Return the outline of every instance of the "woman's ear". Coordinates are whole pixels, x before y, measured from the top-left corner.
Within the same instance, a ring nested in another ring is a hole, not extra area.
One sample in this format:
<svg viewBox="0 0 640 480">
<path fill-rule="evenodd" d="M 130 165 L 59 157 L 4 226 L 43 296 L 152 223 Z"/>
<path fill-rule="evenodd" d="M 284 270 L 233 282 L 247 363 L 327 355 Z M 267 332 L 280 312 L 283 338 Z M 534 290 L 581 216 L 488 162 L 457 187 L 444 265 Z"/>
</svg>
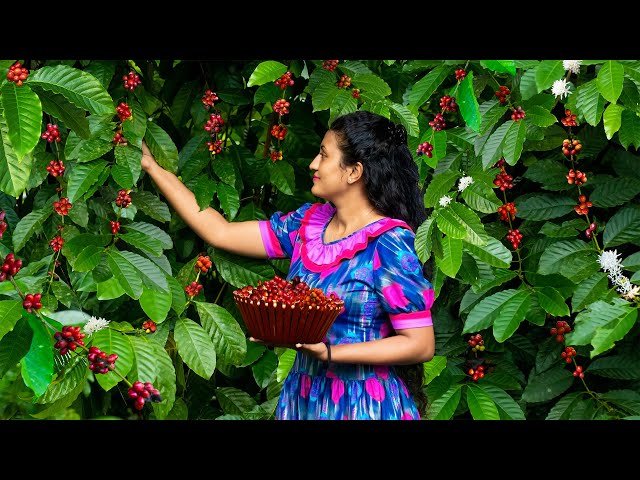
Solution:
<svg viewBox="0 0 640 480">
<path fill-rule="evenodd" d="M 356 164 L 350 167 L 351 171 L 348 177 L 348 181 L 349 183 L 353 183 L 360 179 L 362 177 L 363 171 L 364 168 L 362 163 L 361 162 L 357 162 Z"/>
</svg>

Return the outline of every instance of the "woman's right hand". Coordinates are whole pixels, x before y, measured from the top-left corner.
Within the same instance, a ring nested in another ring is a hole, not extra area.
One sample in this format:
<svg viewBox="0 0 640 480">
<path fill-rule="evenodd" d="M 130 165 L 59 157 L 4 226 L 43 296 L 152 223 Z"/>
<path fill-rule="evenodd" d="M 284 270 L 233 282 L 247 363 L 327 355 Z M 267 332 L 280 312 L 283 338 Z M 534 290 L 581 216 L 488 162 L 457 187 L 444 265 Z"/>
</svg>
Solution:
<svg viewBox="0 0 640 480">
<path fill-rule="evenodd" d="M 151 168 L 158 164 L 149 149 L 144 140 L 143 139 L 141 147 L 142 149 L 141 167 L 146 173 Z"/>
</svg>

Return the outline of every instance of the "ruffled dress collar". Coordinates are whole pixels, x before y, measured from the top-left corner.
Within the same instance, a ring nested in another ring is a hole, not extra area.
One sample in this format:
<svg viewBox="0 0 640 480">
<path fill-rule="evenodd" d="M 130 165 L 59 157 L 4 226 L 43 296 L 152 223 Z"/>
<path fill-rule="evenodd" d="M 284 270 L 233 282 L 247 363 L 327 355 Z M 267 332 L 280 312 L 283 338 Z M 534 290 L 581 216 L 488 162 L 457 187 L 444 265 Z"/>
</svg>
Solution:
<svg viewBox="0 0 640 480">
<path fill-rule="evenodd" d="M 324 233 L 336 210 L 334 206 L 329 203 L 322 204 L 318 203 L 311 206 L 305 213 L 301 221 L 299 232 L 301 239 L 301 256 L 304 266 L 311 271 L 320 272 L 337 265 L 341 260 L 353 258 L 356 253 L 367 248 L 369 240 L 376 237 L 389 230 L 398 226 L 404 228 L 411 229 L 407 223 L 401 220 L 386 217 L 373 222 L 343 238 L 328 243 L 324 243 Z"/>
</svg>

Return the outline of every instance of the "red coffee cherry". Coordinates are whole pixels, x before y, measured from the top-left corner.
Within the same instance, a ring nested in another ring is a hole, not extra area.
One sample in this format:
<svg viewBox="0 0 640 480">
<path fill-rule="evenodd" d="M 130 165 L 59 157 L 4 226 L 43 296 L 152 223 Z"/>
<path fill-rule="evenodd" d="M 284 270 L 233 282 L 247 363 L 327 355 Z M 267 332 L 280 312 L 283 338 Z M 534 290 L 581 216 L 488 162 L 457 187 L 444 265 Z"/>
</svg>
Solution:
<svg viewBox="0 0 640 480">
<path fill-rule="evenodd" d="M 152 320 L 149 319 L 144 322 L 143 321 L 142 327 L 145 331 L 147 334 L 155 332 L 157 328 L 157 324 Z"/>
<path fill-rule="evenodd" d="M 116 109 L 119 118 L 121 122 L 127 119 L 132 117 L 132 113 L 127 103 L 121 102 Z"/>
<path fill-rule="evenodd" d="M 110 221 L 110 226 L 112 234 L 115 235 L 119 232 L 120 228 L 120 222 L 118 221 Z"/>
<path fill-rule="evenodd" d="M 565 111 L 565 117 L 561 119 L 561 123 L 565 126 L 577 126 L 576 117 L 576 115 L 572 115 L 571 110 L 567 109 Z"/>
<path fill-rule="evenodd" d="M 202 102 L 206 109 L 208 110 L 212 107 L 213 107 L 215 102 L 219 100 L 219 99 L 216 93 L 209 89 L 206 89 L 202 98 Z"/>
<path fill-rule="evenodd" d="M 275 138 L 281 141 L 284 140 L 284 139 L 288 132 L 286 126 L 282 124 L 277 124 L 272 127 L 271 131 L 271 135 Z"/>
<path fill-rule="evenodd" d="M 512 184 L 513 177 L 505 172 L 504 169 L 499 173 L 497 174 L 493 182 L 498 188 L 502 191 L 513 188 L 513 182 Z"/>
<path fill-rule="evenodd" d="M 41 138 L 46 139 L 49 143 L 56 142 L 60 142 L 61 140 L 60 133 L 56 124 L 47 123 L 47 129 L 43 134 L 42 132 Z"/>
<path fill-rule="evenodd" d="M 477 381 L 479 380 L 477 379 L 483 378 L 485 374 L 485 367 L 482 365 L 478 365 L 475 369 L 471 368 L 468 370 L 468 374 L 472 376 L 472 380 Z"/>
<path fill-rule="evenodd" d="M 283 90 L 288 86 L 293 86 L 294 82 L 292 78 L 292 72 L 288 71 L 273 83 L 278 86 Z"/>
<path fill-rule="evenodd" d="M 466 73 L 465 69 L 462 68 L 455 71 L 456 79 L 458 81 L 462 81 L 466 77 Z"/>
<path fill-rule="evenodd" d="M 326 70 L 333 72 L 336 68 L 339 62 L 339 60 L 323 60 L 322 63 L 322 67 Z"/>
<path fill-rule="evenodd" d="M 519 106 L 512 110 L 514 111 L 513 112 L 511 116 L 511 119 L 517 122 L 519 122 L 525 115 L 525 113 L 521 106 Z"/>
<path fill-rule="evenodd" d="M 115 369 L 115 362 L 118 358 L 118 354 L 111 354 L 107 355 L 107 353 L 94 346 L 90 346 L 87 356 L 89 363 L 88 368 L 94 372 L 94 373 L 105 374 Z"/>
<path fill-rule="evenodd" d="M 472 348 L 470 349 L 474 352 L 480 351 L 484 351 L 485 350 L 484 341 L 481 334 L 477 333 L 479 334 L 471 335 L 472 336 L 468 339 L 468 343 Z"/>
<path fill-rule="evenodd" d="M 193 297 L 199 294 L 202 289 L 203 289 L 203 285 L 200 284 L 194 281 L 185 287 L 185 292 L 186 292 L 188 296 Z"/>
<path fill-rule="evenodd" d="M 223 141 L 221 140 L 216 140 L 213 142 L 206 142 L 209 151 L 214 155 L 218 154 L 222 151 L 222 147 Z"/>
<path fill-rule="evenodd" d="M 76 326 L 67 326 L 62 326 L 62 331 L 54 333 L 54 338 L 56 341 L 53 348 L 59 349 L 59 355 L 65 355 L 70 350 L 75 351 L 78 345 L 84 346 L 84 341 L 82 340 L 86 335 L 80 331 L 80 327 Z"/>
<path fill-rule="evenodd" d="M 354 98 L 360 98 L 361 94 L 361 90 L 359 89 L 355 89 L 355 87 L 352 91 L 351 96 Z"/>
<path fill-rule="evenodd" d="M 500 216 L 500 219 L 504 221 L 508 221 L 509 219 L 514 220 L 515 218 L 515 214 L 517 211 L 517 209 L 512 201 L 501 206 L 497 210 Z"/>
<path fill-rule="evenodd" d="M 160 403 L 162 400 L 160 393 L 156 388 L 154 388 L 151 382 L 144 382 L 136 381 L 128 389 L 128 396 L 132 399 L 134 399 L 134 408 L 137 410 L 142 410 L 146 402 L 150 401 L 154 403 Z"/>
<path fill-rule="evenodd" d="M 128 75 L 124 75 L 122 78 L 124 82 L 124 88 L 133 91 L 137 86 L 142 84 L 139 77 L 135 72 L 136 71 L 130 71 Z"/>
<path fill-rule="evenodd" d="M 121 145 L 125 146 L 129 144 L 127 140 L 124 136 L 121 131 L 118 131 L 114 136 L 112 140 L 112 143 L 116 145 Z"/>
<path fill-rule="evenodd" d="M 212 265 L 212 261 L 210 260 L 209 256 L 206 256 L 200 255 L 197 260 L 194 266 L 196 270 L 199 270 L 204 273 L 207 273 L 209 269 L 210 269 Z"/>
<path fill-rule="evenodd" d="M 22 304 L 24 309 L 30 313 L 34 310 L 38 310 L 42 308 L 41 297 L 40 293 L 33 294 L 31 293 L 26 294 Z"/>
<path fill-rule="evenodd" d="M 433 145 L 428 142 L 425 142 L 420 144 L 419 145 L 416 152 L 418 156 L 422 156 L 423 154 L 429 157 L 430 158 L 432 158 L 433 154 L 432 155 Z"/>
<path fill-rule="evenodd" d="M 587 197 L 584 195 L 580 195 L 578 199 L 579 203 L 574 208 L 575 212 L 580 215 L 587 215 L 589 211 L 589 208 L 593 206 L 593 205 L 591 201 L 587 201 Z"/>
<path fill-rule="evenodd" d="M 435 132 L 436 131 L 440 131 L 446 127 L 446 124 L 444 119 L 441 113 L 437 113 L 433 121 L 429 122 L 429 124 Z"/>
<path fill-rule="evenodd" d="M 511 93 L 508 87 L 504 86 L 500 86 L 498 91 L 495 92 L 495 96 L 499 99 L 500 103 L 502 104 L 506 103 L 506 97 Z"/>
<path fill-rule="evenodd" d="M 568 174 L 566 176 L 567 180 L 569 184 L 581 185 L 587 181 L 587 179 L 586 175 L 582 172 L 578 170 L 576 170 L 570 169 Z"/>
<path fill-rule="evenodd" d="M 290 102 L 289 102 L 284 99 L 278 99 L 273 106 L 273 110 L 279 115 L 281 116 L 285 115 L 289 113 Z"/>
<path fill-rule="evenodd" d="M 573 371 L 573 376 L 575 377 L 584 378 L 584 376 L 583 367 L 578 365 L 579 366 L 576 366 L 574 373 Z"/>
<path fill-rule="evenodd" d="M 62 249 L 64 244 L 64 240 L 60 235 L 56 235 L 49 243 L 54 252 L 58 252 Z"/>
<path fill-rule="evenodd" d="M 225 123 L 222 117 L 219 112 L 215 113 L 212 113 L 207 121 L 204 126 L 204 130 L 210 133 L 210 137 L 215 138 L 216 134 L 221 131 L 222 127 Z"/>
<path fill-rule="evenodd" d="M 58 201 L 54 201 L 53 206 L 55 212 L 62 216 L 66 216 L 73 205 L 70 203 L 68 197 L 64 197 L 66 198 L 62 198 Z"/>
<path fill-rule="evenodd" d="M 560 343 L 564 342 L 564 334 L 570 332 L 571 328 L 569 324 L 565 321 L 556 321 L 555 327 L 550 329 L 550 334 L 556 337 L 556 341 Z"/>
<path fill-rule="evenodd" d="M 15 62 L 11 67 L 10 65 L 7 75 L 7 80 L 16 83 L 17 86 L 23 86 L 23 81 L 27 79 L 29 73 L 27 69 L 23 67 L 20 62 Z"/>
<path fill-rule="evenodd" d="M 346 75 L 343 75 L 337 83 L 338 88 L 348 88 L 351 84 L 351 77 L 350 77 Z"/>
<path fill-rule="evenodd" d="M 65 166 L 64 165 L 63 160 L 51 160 L 49 164 L 46 168 L 47 170 L 53 177 L 62 176 L 65 170 Z"/>
<path fill-rule="evenodd" d="M 132 191 L 130 189 L 128 190 L 123 189 L 119 191 L 117 196 L 115 200 L 116 205 L 122 208 L 126 208 L 131 204 L 132 200 L 130 195 L 128 194 Z"/>
<path fill-rule="evenodd" d="M 270 154 L 271 161 L 275 163 L 276 162 L 282 160 L 283 156 L 282 151 L 273 150 Z"/>
<path fill-rule="evenodd" d="M 576 356 L 576 351 L 574 347 L 569 346 L 568 345 L 562 353 L 561 351 L 561 357 L 565 359 L 566 363 L 571 363 L 571 359 Z"/>
<path fill-rule="evenodd" d="M 446 95 L 440 98 L 440 106 L 444 111 L 451 112 L 457 112 L 458 108 L 458 105 L 456 104 L 455 97 L 452 97 L 448 95 Z"/>
<path fill-rule="evenodd" d="M 2 282 L 6 279 L 14 276 L 18 273 L 22 266 L 22 260 L 15 258 L 13 253 L 8 253 L 5 258 L 2 267 L 0 267 L 0 282 Z"/>
<path fill-rule="evenodd" d="M 569 140 L 571 139 L 563 139 L 562 152 L 566 156 L 578 155 L 583 147 L 578 139 Z"/>
<path fill-rule="evenodd" d="M 524 236 L 520 233 L 519 229 L 511 229 L 513 230 L 508 230 L 508 234 L 506 235 L 506 239 L 511 242 L 512 246 L 514 250 L 517 250 L 521 241 L 523 237 Z"/>
</svg>

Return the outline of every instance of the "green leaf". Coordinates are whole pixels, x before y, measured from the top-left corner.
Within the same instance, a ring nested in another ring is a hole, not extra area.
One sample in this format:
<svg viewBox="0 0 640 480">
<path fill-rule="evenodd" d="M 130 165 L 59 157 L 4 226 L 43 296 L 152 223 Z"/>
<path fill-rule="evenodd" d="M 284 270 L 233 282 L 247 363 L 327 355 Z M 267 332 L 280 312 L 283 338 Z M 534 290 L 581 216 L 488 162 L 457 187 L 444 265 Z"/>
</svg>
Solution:
<svg viewBox="0 0 640 480">
<path fill-rule="evenodd" d="M 602 377 L 619 380 L 635 380 L 640 379 L 640 364 L 637 354 L 618 354 L 599 358 L 593 360 L 586 371 L 590 374 L 594 374 Z"/>
<path fill-rule="evenodd" d="M 78 107 L 66 99 L 63 95 L 42 89 L 34 85 L 32 87 L 37 94 L 41 102 L 43 112 L 44 112 L 62 121 L 66 127 L 70 128 L 73 132 L 83 139 L 88 139 L 90 135 L 89 123 L 84 109 Z"/>
<path fill-rule="evenodd" d="M 473 384 L 468 384 L 465 392 L 468 407 L 472 417 L 475 420 L 499 420 L 500 416 L 496 406 L 490 395 L 485 392 L 481 387 Z"/>
<path fill-rule="evenodd" d="M 257 385 L 261 388 L 267 388 L 278 365 L 278 356 L 272 351 L 268 350 L 250 367 L 253 374 L 253 377 Z"/>
<path fill-rule="evenodd" d="M 519 218 L 530 220 L 547 220 L 560 217 L 565 215 L 573 210 L 577 201 L 569 197 L 545 193 L 537 193 L 534 195 L 523 195 L 515 199 L 514 204 L 518 210 L 517 214 Z"/>
<path fill-rule="evenodd" d="M 152 403 L 153 409 L 158 419 L 165 419 L 169 415 L 176 400 L 175 396 L 177 384 L 176 379 L 176 371 L 172 359 L 167 351 L 161 345 L 157 345 L 153 348 L 156 364 L 156 371 L 157 375 L 154 385 L 160 393 L 162 400 L 160 403 Z"/>
<path fill-rule="evenodd" d="M 537 295 L 539 305 L 550 315 L 560 317 L 570 315 L 569 308 L 565 302 L 565 300 L 558 290 L 551 287 L 534 288 L 534 290 Z"/>
<path fill-rule="evenodd" d="M 130 245 L 134 246 L 147 253 L 154 256 L 160 256 L 163 252 L 163 243 L 158 239 L 139 231 L 133 230 L 130 232 L 119 233 L 119 238 Z"/>
<path fill-rule="evenodd" d="M 139 299 L 141 307 L 148 317 L 155 322 L 160 323 L 166 319 L 172 304 L 171 294 L 169 290 L 164 292 L 151 288 L 145 286 Z"/>
<path fill-rule="evenodd" d="M 503 157 L 509 165 L 515 165 L 520 158 L 523 149 L 523 145 L 526 138 L 526 127 L 523 121 L 517 122 L 513 121 L 505 134 L 504 141 L 502 148 L 502 155 Z"/>
<path fill-rule="evenodd" d="M 147 115 L 140 103 L 134 99 L 129 98 L 128 103 L 132 115 L 126 120 L 122 122 L 122 132 L 127 140 L 128 146 L 131 149 L 134 145 L 137 149 L 141 149 L 142 142 L 147 128 Z M 141 157 L 141 150 L 138 157 L 138 164 Z M 113 150 L 117 150 L 117 147 Z"/>
<path fill-rule="evenodd" d="M 413 84 L 409 93 L 408 94 L 408 103 L 418 108 L 419 108 L 429 101 L 433 93 L 439 88 L 443 81 L 447 79 L 451 71 L 451 66 L 439 65 L 432 69 L 429 73 Z"/>
<path fill-rule="evenodd" d="M 497 73 L 506 73 L 514 77 L 516 76 L 516 68 L 515 61 L 511 60 L 481 60 L 480 63 L 483 67 L 493 71 Z"/>
<path fill-rule="evenodd" d="M 606 293 L 609 289 L 609 281 L 607 275 L 602 272 L 597 272 L 583 281 L 577 286 L 572 298 L 572 313 L 575 313 L 583 309 L 590 304 L 605 296 Z"/>
<path fill-rule="evenodd" d="M 223 156 L 217 155 L 212 164 L 212 168 L 214 172 L 220 179 L 224 183 L 231 186 L 235 185 L 237 180 L 236 177 L 236 170 L 234 164 L 234 159 L 230 156 Z"/>
<path fill-rule="evenodd" d="M 177 173 L 178 157 L 178 151 L 176 145 L 166 131 L 157 124 L 148 122 L 144 138 L 151 153 L 160 166 L 173 173 Z"/>
<path fill-rule="evenodd" d="M 43 323 L 33 314 L 26 314 L 28 323 L 33 331 L 33 335 L 30 348 L 26 355 L 20 360 L 21 372 L 25 385 L 31 389 L 37 398 L 43 394 L 49 386 L 53 378 L 53 346 L 47 329 Z"/>
<path fill-rule="evenodd" d="M 506 392 L 497 386 L 485 383 L 480 383 L 474 386 L 480 389 L 487 395 L 488 395 L 495 405 L 500 415 L 500 420 L 527 420 L 521 406 Z"/>
<path fill-rule="evenodd" d="M 102 160 L 96 160 L 90 162 L 76 165 L 68 176 L 67 193 L 70 203 L 74 203 L 76 199 L 80 198 L 97 182 L 105 168 L 107 167 L 107 162 Z"/>
<path fill-rule="evenodd" d="M 292 165 L 284 161 L 279 161 L 274 163 L 272 162 L 267 163 L 271 182 L 276 186 L 276 188 L 286 195 L 293 195 L 295 188 L 295 177 Z"/>
<path fill-rule="evenodd" d="M 618 134 L 618 139 L 625 149 L 628 149 L 629 145 L 633 145 L 636 149 L 640 149 L 640 119 L 637 114 L 629 110 L 623 110 L 621 117 L 621 125 Z"/>
<path fill-rule="evenodd" d="M 115 299 L 120 297 L 126 293 L 123 287 L 115 277 L 111 277 L 106 280 L 96 283 L 96 295 L 98 300 L 102 301 Z"/>
<path fill-rule="evenodd" d="M 496 213 L 498 208 L 502 205 L 502 201 L 497 196 L 494 189 L 493 189 L 484 183 L 478 182 L 474 182 L 462 191 L 461 195 L 466 204 L 474 210 L 489 214 Z"/>
<path fill-rule="evenodd" d="M 539 261 L 537 273 L 544 275 L 548 275 L 554 273 L 559 273 L 563 263 L 571 265 L 576 257 L 583 257 L 585 253 L 593 249 L 590 245 L 581 240 L 574 239 L 570 240 L 560 240 L 548 246 L 542 254 Z"/>
<path fill-rule="evenodd" d="M 622 177 L 612 177 L 598 182 L 589 196 L 589 200 L 596 206 L 600 208 L 608 208 L 628 204 L 640 191 L 640 180 L 627 176 Z"/>
<path fill-rule="evenodd" d="M 487 244 L 488 238 L 481 220 L 475 212 L 462 204 L 453 201 L 448 207 L 436 210 L 438 226 L 444 233 L 463 240 L 468 243 L 480 246 Z M 461 228 L 465 233 L 461 236 L 457 236 Z M 445 228 L 450 230 L 446 232 Z"/>
<path fill-rule="evenodd" d="M 508 294 L 504 296 L 506 300 L 493 322 L 493 333 L 496 340 L 501 343 L 511 337 L 518 328 L 526 316 L 531 304 L 530 292 L 526 290 L 520 290 L 515 295 Z M 501 299 L 500 293 L 506 293 L 503 291 L 493 295 L 495 302 L 499 303 Z"/>
<path fill-rule="evenodd" d="M 218 387 L 216 390 L 216 396 L 225 414 L 242 414 L 254 410 L 258 403 L 247 393 L 235 387 Z"/>
<path fill-rule="evenodd" d="M 116 161 L 116 164 L 111 166 L 111 174 L 114 179 L 122 189 L 126 189 L 130 188 L 138 182 L 141 172 L 141 150 L 129 144 L 125 145 L 118 145 L 114 146 L 113 150 Z M 138 197 L 140 193 L 151 195 L 151 192 L 143 191 L 138 191 L 136 194 L 136 206 L 138 206 Z"/>
<path fill-rule="evenodd" d="M 0 89 L 0 99 L 2 102 L 6 124 L 8 128 L 8 135 L 15 153 L 18 158 L 23 158 L 27 153 L 31 153 L 40 139 L 40 133 L 42 118 L 42 106 L 39 97 L 28 87 L 24 85 L 19 87 L 13 82 L 5 82 Z"/>
<path fill-rule="evenodd" d="M 624 79 L 624 66 L 615 60 L 607 60 L 602 65 L 595 80 L 599 92 L 605 99 L 613 104 L 617 101 L 622 91 Z"/>
<path fill-rule="evenodd" d="M 137 270 L 119 251 L 112 247 L 108 252 L 107 257 L 109 267 L 112 272 L 114 277 L 123 289 L 127 295 L 136 300 L 139 298 L 143 291 L 142 282 Z"/>
<path fill-rule="evenodd" d="M 14 250 L 16 253 L 20 251 L 34 234 L 42 228 L 42 224 L 49 218 L 53 211 L 50 205 L 41 209 L 33 210 L 22 218 L 13 231 L 13 242 Z"/>
<path fill-rule="evenodd" d="M 367 93 L 368 95 L 372 95 L 380 97 L 386 97 L 392 94 L 392 90 L 385 80 L 379 76 L 372 73 L 355 73 L 352 77 L 352 85 Z"/>
<path fill-rule="evenodd" d="M 588 307 L 576 316 L 572 331 L 565 335 L 565 340 L 568 345 L 586 345 L 591 342 L 597 330 L 602 329 L 606 330 L 611 329 L 617 325 L 632 311 L 627 302 L 618 298 L 616 303 L 608 303 L 602 300 L 591 303 Z"/>
<path fill-rule="evenodd" d="M 287 66 L 277 61 L 264 61 L 259 64 L 252 73 L 247 83 L 247 87 L 259 86 L 269 82 L 273 82 L 283 75 L 287 72 Z"/>
<path fill-rule="evenodd" d="M 635 324 L 637 317 L 637 309 L 631 309 L 626 315 L 618 317 L 613 321 L 609 323 L 604 327 L 596 329 L 595 333 L 590 343 L 594 347 L 590 354 L 591 359 L 613 348 L 618 340 L 623 339 Z"/>
<path fill-rule="evenodd" d="M 439 199 L 444 195 L 449 192 L 456 182 L 459 176 L 456 172 L 448 170 L 434 176 L 428 185 L 424 195 L 424 203 L 426 208 L 431 208 L 438 204 Z"/>
<path fill-rule="evenodd" d="M 554 82 L 564 77 L 565 71 L 561 60 L 544 60 L 537 66 L 535 73 L 535 77 L 537 92 L 535 93 L 539 93 L 551 87 Z"/>
<path fill-rule="evenodd" d="M 139 191 L 135 193 L 135 203 L 139 210 L 155 220 L 162 222 L 169 222 L 171 219 L 171 214 L 168 205 L 161 200 L 158 196 L 148 191 Z M 162 244 L 167 244 L 164 240 Z M 171 246 L 166 248 L 172 248 Z M 170 237 L 169 240 L 171 242 Z"/>
<path fill-rule="evenodd" d="M 120 254 L 129 262 L 133 265 L 146 286 L 159 291 L 167 296 L 170 304 L 171 297 L 170 291 L 165 273 L 154 263 L 150 260 L 142 256 L 130 251 L 121 251 Z"/>
<path fill-rule="evenodd" d="M 605 133 L 608 140 L 610 140 L 616 132 L 620 129 L 622 121 L 621 119 L 623 110 L 624 112 L 624 107 L 611 103 L 605 110 L 603 116 L 603 120 Z"/>
<path fill-rule="evenodd" d="M 245 335 L 242 329 L 236 320 L 226 309 L 219 305 L 211 303 L 194 301 L 202 326 L 208 334 L 212 341 L 216 352 L 216 357 L 222 362 L 233 365 L 241 365 L 247 352 L 247 348 Z"/>
<path fill-rule="evenodd" d="M 228 220 L 233 220 L 237 214 L 240 207 L 240 201 L 239 192 L 232 186 L 220 183 L 217 189 L 217 195 L 221 206 Z"/>
<path fill-rule="evenodd" d="M 38 398 L 37 403 L 42 404 L 49 404 L 57 401 L 79 390 L 78 385 L 83 387 L 88 375 L 89 370 L 87 366 L 87 360 L 83 356 L 80 355 L 72 357 L 58 374 L 57 378 L 52 382 L 42 396 Z M 78 392 L 72 398 L 68 398 L 69 404 L 77 397 Z M 47 409 L 47 415 L 51 414 L 50 409 Z M 39 418 L 36 414 L 36 418 Z"/>
<path fill-rule="evenodd" d="M 193 192 L 199 207 L 201 211 L 210 206 L 213 197 L 217 190 L 217 182 L 206 175 L 201 175 L 184 184 Z"/>
<path fill-rule="evenodd" d="M 446 392 L 431 402 L 428 407 L 427 418 L 434 420 L 448 420 L 452 418 L 461 400 L 463 385 L 459 384 L 452 384 Z"/>
<path fill-rule="evenodd" d="M 91 233 L 80 233 L 65 241 L 62 252 L 65 257 L 73 256 L 74 257 L 84 250 L 85 247 L 89 245 L 93 245 L 105 248 L 111 240 L 111 235 L 95 235 Z"/>
<path fill-rule="evenodd" d="M 533 105 L 527 109 L 526 114 L 525 120 L 526 120 L 537 126 L 543 127 L 547 127 L 554 124 L 558 121 L 556 117 L 547 109 L 539 105 Z"/>
<path fill-rule="evenodd" d="M 73 261 L 70 261 L 75 271 L 80 272 L 92 271 L 101 261 L 104 249 L 94 245 L 89 245 L 83 249 Z"/>
<path fill-rule="evenodd" d="M 7 371 L 14 369 L 17 364 L 29 351 L 33 335 L 33 331 L 25 317 L 21 317 L 16 323 L 12 330 L 5 334 L 0 341 L 0 378 L 4 377 Z"/>
<path fill-rule="evenodd" d="M 213 374 L 216 364 L 216 352 L 214 344 L 208 334 L 201 325 L 187 318 L 181 317 L 176 320 L 174 331 L 174 337 L 178 351 L 185 363 L 195 373 L 201 377 L 208 380 Z"/>
<path fill-rule="evenodd" d="M 520 89 L 521 98 L 525 101 L 533 97 L 539 93 L 536 84 L 536 74 L 537 66 L 524 72 L 520 80 L 519 91 Z"/>
<path fill-rule="evenodd" d="M 158 374 L 157 365 L 158 358 L 155 344 L 151 341 L 144 337 L 136 336 L 126 336 L 131 345 L 132 359 L 131 369 L 127 373 L 126 378 L 132 383 L 138 381 L 155 383 Z"/>
<path fill-rule="evenodd" d="M 406 128 L 408 136 L 413 137 L 418 137 L 420 131 L 417 116 L 408 108 L 404 105 L 396 103 L 388 103 L 388 108 L 397 116 L 400 123 Z M 447 138 L 444 135 L 443 138 Z"/>
<path fill-rule="evenodd" d="M 476 259 L 489 265 L 501 268 L 509 268 L 513 259 L 513 254 L 502 242 L 491 236 L 487 236 L 487 241 L 486 245 L 476 245 L 469 243 L 464 243 L 465 250 L 469 252 Z"/>
<path fill-rule="evenodd" d="M 576 106 L 580 112 L 584 115 L 585 120 L 592 126 L 596 126 L 599 122 L 603 112 L 605 100 L 601 95 L 596 84 L 596 80 L 591 80 L 578 87 L 576 90 Z"/>
<path fill-rule="evenodd" d="M 8 332 L 12 331 L 19 319 L 22 318 L 22 313 L 23 309 L 21 300 L 4 300 L 0 302 L 0 341 Z"/>
<path fill-rule="evenodd" d="M 152 237 L 159 240 L 162 244 L 164 249 L 169 249 L 173 248 L 173 241 L 170 235 L 168 234 L 162 229 L 155 225 L 145 222 L 132 222 L 126 226 L 128 232 L 133 231 L 139 232 L 144 234 L 149 237 Z"/>
<path fill-rule="evenodd" d="M 330 109 L 336 96 L 340 94 L 341 90 L 333 83 L 320 83 L 315 89 L 313 93 L 312 99 L 313 113 L 325 110 Z"/>
<path fill-rule="evenodd" d="M 517 296 L 522 296 L 521 291 L 514 289 L 509 289 L 498 292 L 483 299 L 475 305 L 466 318 L 462 333 L 469 333 L 479 331 L 488 328 L 493 325 L 494 321 L 501 314 L 501 310 L 509 300 Z"/>
<path fill-rule="evenodd" d="M 33 158 L 29 155 L 22 157 L 18 157 L 9 139 L 8 128 L 4 115 L 4 109 L 0 103 L 0 191 L 12 197 L 16 198 L 22 194 L 28 182 L 30 173 L 32 168 Z"/>
<path fill-rule="evenodd" d="M 560 395 L 568 389 L 573 382 L 574 378 L 570 371 L 562 365 L 558 366 L 547 370 L 538 374 L 534 374 L 529 377 L 529 382 L 525 387 L 522 394 L 522 400 L 531 403 L 535 403 L 548 401 Z"/>
<path fill-rule="evenodd" d="M 172 304 L 171 307 L 178 315 L 181 315 L 184 310 L 186 303 L 186 298 L 184 288 L 173 276 L 167 276 L 168 285 L 171 291 Z"/>
<path fill-rule="evenodd" d="M 462 241 L 446 235 L 441 241 L 442 249 L 442 256 L 436 256 L 436 263 L 442 272 L 449 277 L 454 278 L 460 269 L 462 262 Z"/>
<path fill-rule="evenodd" d="M 479 131 L 481 122 L 481 117 L 477 99 L 476 99 L 473 86 L 473 71 L 469 71 L 458 87 L 458 93 L 457 102 L 459 106 L 459 111 L 468 127 L 477 132 Z"/>
<path fill-rule="evenodd" d="M 556 402 L 554 406 L 550 410 L 545 420 L 570 420 L 572 411 L 582 403 L 581 392 L 573 392 L 566 395 Z"/>
<path fill-rule="evenodd" d="M 229 253 L 215 248 L 211 260 L 218 270 L 218 272 L 224 280 L 236 288 L 240 288 L 247 285 L 256 285 L 259 280 L 263 281 L 270 280 L 275 274 L 273 268 L 262 260 L 250 258 Z"/>
<path fill-rule="evenodd" d="M 486 142 L 482 151 L 482 163 L 484 170 L 486 170 L 496 163 L 501 158 L 502 154 L 503 145 L 505 141 L 505 138 L 511 127 L 515 122 L 512 120 L 508 120 L 498 127 L 489 137 Z"/>
<path fill-rule="evenodd" d="M 636 240 L 640 237 L 640 206 L 632 204 L 624 207 L 614 213 L 606 224 L 603 234 L 603 244 L 605 248 L 609 248 Z"/>
<path fill-rule="evenodd" d="M 87 72 L 65 65 L 46 66 L 37 70 L 30 75 L 28 82 L 49 91 L 62 95 L 75 105 L 88 111 L 94 115 L 115 115 L 116 113 L 112 98 L 97 78 Z"/>
<path fill-rule="evenodd" d="M 463 239 L 466 235 L 466 231 L 462 223 L 462 219 L 450 208 L 451 204 L 449 206 L 434 211 L 436 222 L 439 229 L 442 232 L 446 235 L 459 239 Z"/>
<path fill-rule="evenodd" d="M 414 244 L 415 244 L 416 252 L 421 262 L 425 263 L 431 257 L 431 236 L 435 225 L 433 215 L 424 221 L 417 229 Z"/>
<path fill-rule="evenodd" d="M 89 64 L 84 69 L 85 72 L 89 73 L 98 79 L 102 85 L 107 89 L 114 75 L 116 66 L 113 61 L 103 60 L 91 60 Z"/>
</svg>

